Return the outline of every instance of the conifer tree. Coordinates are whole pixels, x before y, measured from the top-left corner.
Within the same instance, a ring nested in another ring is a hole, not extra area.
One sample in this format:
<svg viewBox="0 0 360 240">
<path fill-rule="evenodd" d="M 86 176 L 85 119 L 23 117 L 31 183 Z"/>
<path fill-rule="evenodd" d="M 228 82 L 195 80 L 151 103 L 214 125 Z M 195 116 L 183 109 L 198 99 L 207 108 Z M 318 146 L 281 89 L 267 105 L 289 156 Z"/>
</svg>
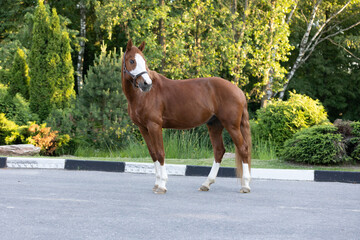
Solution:
<svg viewBox="0 0 360 240">
<path fill-rule="evenodd" d="M 49 74 L 49 79 L 53 79 L 54 83 L 54 94 L 51 101 L 57 109 L 58 108 L 63 109 L 69 107 L 72 101 L 75 97 L 74 84 L 74 71 L 71 58 L 71 51 L 69 35 L 66 31 L 61 29 L 60 24 L 59 17 L 55 9 L 52 9 L 51 23 L 52 37 L 50 40 L 48 47 L 49 49 L 49 56 L 51 60 L 51 64 L 53 65 Z"/>
<path fill-rule="evenodd" d="M 43 0 L 39 0 L 39 5 L 36 10 L 34 16 L 33 34 L 32 45 L 30 53 L 30 71 L 32 80 L 30 84 L 30 105 L 33 112 L 37 113 L 42 120 L 46 119 L 53 108 L 63 109 L 69 107 L 73 99 L 75 98 L 73 68 L 71 58 L 71 50 L 69 36 L 65 29 L 61 29 L 60 18 L 54 8 L 51 15 L 44 5 Z"/>
<path fill-rule="evenodd" d="M 79 111 L 78 127 L 77 128 L 78 134 L 84 136 L 90 143 L 100 147 L 106 148 L 120 146 L 127 143 L 130 133 L 133 129 L 129 118 L 127 114 L 127 101 L 122 91 L 121 78 L 121 57 L 114 51 L 106 53 L 106 46 L 102 45 L 101 54 L 95 57 L 94 65 L 90 67 L 85 78 L 85 85 L 81 90 L 77 102 L 77 111 Z"/>
<path fill-rule="evenodd" d="M 12 96 L 14 96 L 18 93 L 20 93 L 24 98 L 28 100 L 29 98 L 29 87 L 30 81 L 28 65 L 27 64 L 24 51 L 22 49 L 18 48 L 17 52 L 15 54 L 14 61 L 12 66 L 10 70 L 10 82 L 9 87 L 10 87 L 9 91 Z"/>
<path fill-rule="evenodd" d="M 50 42 L 51 34 L 50 17 L 44 5 L 43 0 L 39 0 L 39 4 L 34 13 L 34 18 L 32 44 L 29 57 L 29 64 L 31 81 L 30 84 L 30 107 L 33 112 L 38 114 L 41 120 L 46 119 L 52 108 L 51 99 L 54 93 L 54 83 L 52 79 L 48 77 L 52 69 L 52 61 L 48 65 L 49 58 L 48 49 L 48 45 Z"/>
</svg>

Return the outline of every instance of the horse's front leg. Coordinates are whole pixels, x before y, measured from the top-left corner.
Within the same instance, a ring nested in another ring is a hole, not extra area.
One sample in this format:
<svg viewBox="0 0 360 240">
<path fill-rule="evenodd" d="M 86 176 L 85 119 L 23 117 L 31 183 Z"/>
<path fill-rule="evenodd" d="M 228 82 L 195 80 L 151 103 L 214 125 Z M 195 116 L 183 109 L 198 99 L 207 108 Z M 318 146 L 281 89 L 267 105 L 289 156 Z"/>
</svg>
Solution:
<svg viewBox="0 0 360 240">
<path fill-rule="evenodd" d="M 155 183 L 153 189 L 154 192 L 158 189 L 160 182 L 161 177 L 160 172 L 160 164 L 156 157 L 155 150 L 152 144 L 149 133 L 147 129 L 148 128 L 140 127 L 139 128 L 141 133 L 145 141 L 148 148 L 149 153 L 154 163 L 155 175 L 156 176 Z"/>
<path fill-rule="evenodd" d="M 158 194 L 162 194 L 166 193 L 167 190 L 166 185 L 168 178 L 168 177 L 165 165 L 165 155 L 163 141 L 162 132 L 162 128 L 160 124 L 153 123 L 149 123 L 151 124 L 148 124 L 147 129 L 149 135 L 149 139 L 151 143 L 151 151 L 149 150 L 155 165 L 155 171 L 157 175 L 157 179 L 155 183 L 154 192 Z M 157 189 L 155 189 L 157 184 L 158 185 Z"/>
</svg>

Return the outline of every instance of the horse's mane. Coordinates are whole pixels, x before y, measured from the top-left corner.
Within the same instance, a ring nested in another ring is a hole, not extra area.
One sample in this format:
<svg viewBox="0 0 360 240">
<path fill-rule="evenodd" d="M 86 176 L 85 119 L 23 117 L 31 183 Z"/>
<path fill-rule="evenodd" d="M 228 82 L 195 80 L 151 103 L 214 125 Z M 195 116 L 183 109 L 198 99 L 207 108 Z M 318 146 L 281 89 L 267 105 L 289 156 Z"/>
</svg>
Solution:
<svg viewBox="0 0 360 240">
<path fill-rule="evenodd" d="M 163 75 L 153 70 L 150 70 L 149 73 L 150 78 L 153 80 L 153 84 L 157 84 L 161 86 L 162 86 L 164 81 L 172 81 L 174 80 L 170 79 Z"/>
</svg>

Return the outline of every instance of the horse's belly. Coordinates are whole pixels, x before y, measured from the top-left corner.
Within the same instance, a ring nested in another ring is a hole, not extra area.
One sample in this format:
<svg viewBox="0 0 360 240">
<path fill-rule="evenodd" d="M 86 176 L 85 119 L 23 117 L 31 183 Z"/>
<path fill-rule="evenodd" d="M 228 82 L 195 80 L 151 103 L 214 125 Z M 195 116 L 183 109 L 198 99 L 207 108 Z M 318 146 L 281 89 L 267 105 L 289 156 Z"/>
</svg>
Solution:
<svg viewBox="0 0 360 240">
<path fill-rule="evenodd" d="M 193 114 L 185 113 L 181 115 L 171 116 L 163 116 L 163 128 L 182 129 L 188 129 L 196 127 L 201 125 L 207 122 L 214 115 L 209 112 L 208 113 L 198 114 Z"/>
<path fill-rule="evenodd" d="M 169 121 L 165 121 L 164 120 L 162 128 L 179 129 L 190 129 L 201 125 L 205 123 L 207 121 L 199 122 L 194 122 L 190 124 L 190 123 L 183 122 Z"/>
</svg>

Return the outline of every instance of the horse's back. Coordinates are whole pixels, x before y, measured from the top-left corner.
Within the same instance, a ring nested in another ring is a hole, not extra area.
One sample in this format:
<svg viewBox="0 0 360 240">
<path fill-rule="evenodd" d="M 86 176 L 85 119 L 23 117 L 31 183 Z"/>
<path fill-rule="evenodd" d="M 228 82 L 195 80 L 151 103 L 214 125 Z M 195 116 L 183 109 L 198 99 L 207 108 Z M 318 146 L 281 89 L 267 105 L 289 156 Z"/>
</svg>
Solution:
<svg viewBox="0 0 360 240">
<path fill-rule="evenodd" d="M 238 96 L 243 95 L 243 93 L 237 86 L 233 84 L 229 81 L 219 77 L 210 77 L 206 78 L 197 78 L 193 79 L 177 80 L 169 80 L 173 83 L 181 88 L 184 88 L 188 90 L 189 88 L 199 90 L 197 89 L 201 89 L 201 91 L 208 91 L 210 90 L 220 94 L 225 93 L 223 94 L 240 95 Z"/>
<path fill-rule="evenodd" d="M 220 104 L 245 104 L 246 102 L 245 96 L 241 89 L 229 81 L 219 77 L 211 77 L 207 78 L 203 78 L 193 79 L 181 80 L 179 84 L 180 86 L 181 84 L 188 85 L 186 89 L 194 89 L 198 95 L 199 94 L 203 93 L 209 96 L 213 96 L 216 101 Z"/>
<path fill-rule="evenodd" d="M 235 113 L 242 110 L 246 102 L 243 92 L 236 86 L 227 80 L 217 77 L 213 77 L 209 78 L 204 78 L 180 80 L 168 80 L 163 86 L 163 91 L 165 106 L 165 110 L 163 114 L 165 127 L 173 128 L 173 125 L 182 125 L 178 128 L 190 128 L 196 125 L 200 125 L 208 121 L 215 116 L 224 118 L 231 113 Z"/>
</svg>

